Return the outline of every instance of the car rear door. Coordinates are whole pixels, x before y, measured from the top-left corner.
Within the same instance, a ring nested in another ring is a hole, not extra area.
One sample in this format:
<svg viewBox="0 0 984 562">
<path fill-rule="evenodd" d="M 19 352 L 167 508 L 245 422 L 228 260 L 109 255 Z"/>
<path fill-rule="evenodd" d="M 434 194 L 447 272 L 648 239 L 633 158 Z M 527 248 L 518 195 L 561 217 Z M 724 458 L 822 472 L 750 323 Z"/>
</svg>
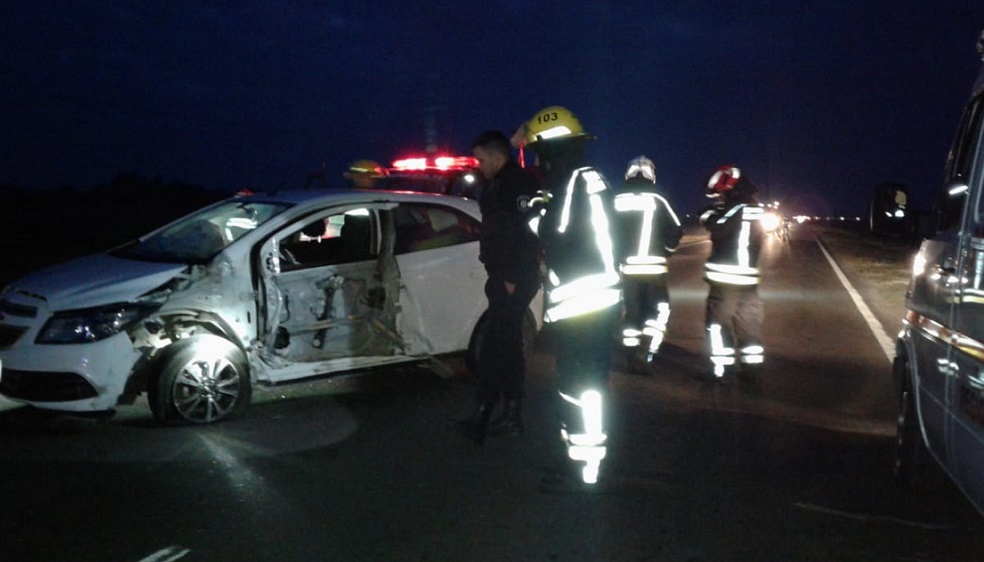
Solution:
<svg viewBox="0 0 984 562">
<path fill-rule="evenodd" d="M 467 348 L 470 336 L 478 319 L 488 306 L 483 287 L 487 277 L 483 266 L 478 258 L 480 223 L 476 218 L 450 206 L 424 203 L 402 203 L 392 213 L 396 234 L 394 250 L 402 280 L 400 329 L 410 354 L 436 354 L 460 351 Z"/>
</svg>

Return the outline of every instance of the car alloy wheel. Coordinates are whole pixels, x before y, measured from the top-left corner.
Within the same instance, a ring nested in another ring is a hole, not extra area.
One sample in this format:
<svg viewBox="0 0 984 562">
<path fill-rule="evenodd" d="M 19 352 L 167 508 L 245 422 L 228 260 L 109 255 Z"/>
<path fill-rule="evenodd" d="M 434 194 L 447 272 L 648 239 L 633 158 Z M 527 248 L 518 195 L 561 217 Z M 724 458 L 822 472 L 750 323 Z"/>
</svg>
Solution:
<svg viewBox="0 0 984 562">
<path fill-rule="evenodd" d="M 204 424 L 223 420 L 243 410 L 249 403 L 251 396 L 250 380 L 244 355 L 240 349 L 223 338 L 208 335 L 196 338 L 173 352 L 164 360 L 151 401 L 156 416 L 162 420 L 178 419 L 197 424 Z"/>
</svg>

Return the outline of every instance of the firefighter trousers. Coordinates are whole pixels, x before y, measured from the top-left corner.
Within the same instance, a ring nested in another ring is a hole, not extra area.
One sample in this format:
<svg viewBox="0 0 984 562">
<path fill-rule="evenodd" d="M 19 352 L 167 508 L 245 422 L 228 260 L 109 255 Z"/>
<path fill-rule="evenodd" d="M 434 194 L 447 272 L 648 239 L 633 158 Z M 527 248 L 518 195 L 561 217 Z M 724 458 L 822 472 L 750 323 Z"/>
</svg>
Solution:
<svg viewBox="0 0 984 562">
<path fill-rule="evenodd" d="M 581 480 L 591 485 L 597 481 L 602 459 L 606 456 L 609 413 L 605 412 L 608 402 L 608 382 L 614 344 L 611 335 L 618 322 L 621 306 L 615 305 L 603 310 L 550 323 L 548 327 L 556 348 L 556 370 L 558 397 L 558 414 L 562 436 L 566 445 L 567 455 L 581 470 Z"/>
<path fill-rule="evenodd" d="M 603 310 L 550 323 L 548 327 L 556 348 L 556 382 L 558 391 L 563 395 L 577 397 L 586 389 L 595 389 L 605 395 L 612 362 L 613 343 L 612 338 L 612 331 L 617 324 L 620 311 L 618 306 L 613 306 Z M 580 412 L 565 415 L 566 404 L 562 404 L 561 419 L 566 423 L 580 426 Z"/>
<path fill-rule="evenodd" d="M 727 368 L 737 364 L 754 365 L 762 363 L 764 359 L 764 349 L 762 343 L 762 325 L 764 314 L 764 307 L 755 285 L 747 286 L 710 283 L 706 306 L 706 327 L 708 334 L 709 355 L 717 376 L 722 376 Z"/>
<path fill-rule="evenodd" d="M 648 337 L 650 352 L 656 352 L 664 338 L 670 314 L 669 297 L 665 274 L 658 275 L 623 275 L 622 280 L 623 306 L 622 329 L 622 345 L 631 348 L 640 346 Z"/>
</svg>

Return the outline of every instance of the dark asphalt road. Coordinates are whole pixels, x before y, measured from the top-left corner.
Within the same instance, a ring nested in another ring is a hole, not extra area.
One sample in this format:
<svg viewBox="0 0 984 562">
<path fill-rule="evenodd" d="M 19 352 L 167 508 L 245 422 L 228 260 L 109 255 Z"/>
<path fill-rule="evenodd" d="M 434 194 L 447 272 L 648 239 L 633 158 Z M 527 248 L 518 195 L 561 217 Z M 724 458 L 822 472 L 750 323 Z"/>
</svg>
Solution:
<svg viewBox="0 0 984 562">
<path fill-rule="evenodd" d="M 888 359 L 806 228 L 791 243 L 770 243 L 762 292 L 766 304 L 768 365 L 756 382 L 720 384 L 702 376 L 704 289 L 699 276 L 708 243 L 690 235 L 671 263 L 672 333 L 651 375 L 613 372 L 611 438 L 600 485 L 590 493 L 541 487 L 563 464 L 556 448 L 549 340 L 543 337 L 530 361 L 527 436 L 492 439 L 481 449 L 446 429 L 447 419 L 468 413 L 473 390 L 471 378 L 443 379 L 421 369 L 396 369 L 284 388 L 258 390 L 254 406 L 240 419 L 207 427 L 156 427 L 141 402 L 108 420 L 39 417 L 19 408 L 0 413 L 0 560 L 119 561 L 343 560 L 720 561 L 740 560 L 813 561 L 979 560 L 984 549 L 984 520 L 939 474 L 915 492 L 902 493 L 893 486 L 894 409 Z"/>
</svg>

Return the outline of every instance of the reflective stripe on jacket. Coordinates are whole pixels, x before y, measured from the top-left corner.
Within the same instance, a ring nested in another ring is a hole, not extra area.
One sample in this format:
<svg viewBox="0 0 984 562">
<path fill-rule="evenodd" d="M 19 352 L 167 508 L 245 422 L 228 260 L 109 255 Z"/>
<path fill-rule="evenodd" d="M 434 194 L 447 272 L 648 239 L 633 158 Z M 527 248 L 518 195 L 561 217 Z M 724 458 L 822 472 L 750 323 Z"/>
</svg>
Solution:
<svg viewBox="0 0 984 562">
<path fill-rule="evenodd" d="M 712 252 L 705 265 L 705 279 L 712 282 L 734 285 L 750 286 L 759 284 L 759 271 L 757 263 L 763 236 L 761 221 L 764 211 L 762 207 L 756 204 L 737 204 L 731 207 L 711 210 L 704 213 L 701 217 L 701 221 L 711 234 Z"/>
<path fill-rule="evenodd" d="M 667 272 L 667 257 L 674 252 L 682 236 L 682 229 L 679 219 L 666 199 L 655 192 L 642 189 L 633 190 L 617 194 L 614 201 L 621 241 L 624 252 L 620 259 L 620 271 L 625 275 L 659 275 Z M 626 187 L 638 188 L 637 183 Z"/>
<path fill-rule="evenodd" d="M 552 322 L 601 310 L 617 304 L 621 298 L 619 284 L 620 279 L 616 268 L 614 243 L 611 234 L 613 209 L 611 191 L 604 177 L 595 168 L 583 167 L 573 172 L 562 190 L 551 194 L 551 200 L 537 223 L 537 233 L 545 244 L 547 272 L 545 321 Z"/>
</svg>

